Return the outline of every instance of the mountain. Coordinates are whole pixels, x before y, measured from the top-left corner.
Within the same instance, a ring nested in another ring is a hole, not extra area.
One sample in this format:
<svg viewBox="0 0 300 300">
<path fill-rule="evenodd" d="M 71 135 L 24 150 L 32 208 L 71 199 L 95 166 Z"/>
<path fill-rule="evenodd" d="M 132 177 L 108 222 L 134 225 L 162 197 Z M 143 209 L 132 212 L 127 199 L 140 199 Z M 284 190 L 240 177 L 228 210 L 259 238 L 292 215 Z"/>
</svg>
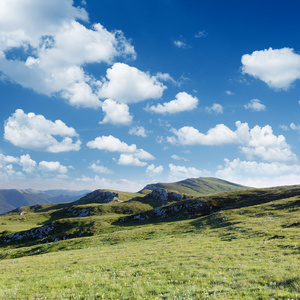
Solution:
<svg viewBox="0 0 300 300">
<path fill-rule="evenodd" d="M 139 193 L 147 194 L 152 191 L 159 188 L 164 189 L 176 191 L 185 194 L 195 196 L 207 195 L 222 192 L 249 189 L 249 187 L 244 186 L 240 185 L 227 181 L 216 178 L 208 177 L 201 177 L 199 178 L 192 178 L 184 180 L 178 182 L 168 183 L 162 183 L 150 184 L 144 187 Z"/>
<path fill-rule="evenodd" d="M 2 189 L 0 192 L 0 214 L 4 213 L 17 208 L 21 206 L 30 206 L 40 204 L 58 203 L 75 201 L 81 197 L 91 191 L 88 190 L 74 191 L 64 190 L 52 190 L 42 191 L 30 189 Z"/>
</svg>

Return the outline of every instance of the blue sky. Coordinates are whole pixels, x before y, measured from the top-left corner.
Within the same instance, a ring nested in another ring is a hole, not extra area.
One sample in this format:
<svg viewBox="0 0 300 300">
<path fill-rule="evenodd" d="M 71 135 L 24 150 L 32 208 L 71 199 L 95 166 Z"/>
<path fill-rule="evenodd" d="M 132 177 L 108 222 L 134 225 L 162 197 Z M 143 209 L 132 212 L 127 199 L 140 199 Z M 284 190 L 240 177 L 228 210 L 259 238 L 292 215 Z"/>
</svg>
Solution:
<svg viewBox="0 0 300 300">
<path fill-rule="evenodd" d="M 255 187 L 295 184 L 300 183 L 300 127 L 299 116 L 300 108 L 299 83 L 300 75 L 299 6 L 296 1 L 229 1 L 130 0 L 126 1 L 108 0 L 96 1 L 44 0 L 0 0 L 0 97 L 1 101 L 0 188 L 71 189 L 90 189 L 107 188 L 138 192 L 146 183 L 175 181 L 192 177 L 211 176 Z"/>
</svg>

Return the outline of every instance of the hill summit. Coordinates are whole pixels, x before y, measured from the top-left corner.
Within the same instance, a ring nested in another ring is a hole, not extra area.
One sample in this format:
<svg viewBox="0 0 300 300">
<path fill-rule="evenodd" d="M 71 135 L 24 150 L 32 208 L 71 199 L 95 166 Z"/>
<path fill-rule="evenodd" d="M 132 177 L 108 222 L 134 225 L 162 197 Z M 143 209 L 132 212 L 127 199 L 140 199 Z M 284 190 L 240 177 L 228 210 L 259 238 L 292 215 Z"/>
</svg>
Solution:
<svg viewBox="0 0 300 300">
<path fill-rule="evenodd" d="M 190 195 L 195 196 L 207 195 L 222 192 L 230 191 L 234 191 L 248 189 L 249 187 L 244 186 L 227 181 L 216 178 L 210 177 L 202 177 L 198 178 L 191 178 L 184 180 L 176 182 L 170 183 L 162 183 L 148 184 L 138 193 L 147 194 L 154 190 L 159 189 L 163 189 L 176 191 L 181 193 Z"/>
</svg>

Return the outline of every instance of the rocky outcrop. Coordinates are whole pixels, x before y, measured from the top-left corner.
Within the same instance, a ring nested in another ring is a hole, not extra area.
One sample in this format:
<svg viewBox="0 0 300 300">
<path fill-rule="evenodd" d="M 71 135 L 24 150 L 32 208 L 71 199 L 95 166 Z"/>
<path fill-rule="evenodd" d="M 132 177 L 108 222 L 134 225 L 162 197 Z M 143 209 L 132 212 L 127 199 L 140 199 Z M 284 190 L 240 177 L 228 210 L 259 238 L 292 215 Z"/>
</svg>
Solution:
<svg viewBox="0 0 300 300">
<path fill-rule="evenodd" d="M 186 195 L 183 195 L 179 193 L 173 192 L 169 192 L 164 189 L 160 188 L 157 188 L 147 195 L 146 197 L 153 198 L 157 200 L 163 205 L 168 203 L 169 202 L 179 201 L 188 199 L 190 198 Z"/>
<path fill-rule="evenodd" d="M 53 231 L 54 231 L 54 227 L 51 225 L 46 225 L 44 226 L 32 229 L 27 231 L 14 233 L 12 234 L 1 237 L 1 241 L 6 243 L 17 242 L 27 239 L 40 239 L 44 238 L 50 233 Z"/>
<path fill-rule="evenodd" d="M 81 198 L 77 201 L 73 202 L 73 205 L 87 204 L 90 203 L 108 203 L 114 201 L 119 201 L 118 197 L 119 197 L 118 193 L 102 190 L 96 190 L 92 192 Z"/>
<path fill-rule="evenodd" d="M 177 203 L 161 207 L 158 207 L 150 211 L 142 213 L 127 217 L 122 219 L 121 222 L 129 222 L 132 220 L 142 221 L 144 220 L 159 221 L 175 219 L 187 219 L 194 218 L 200 215 L 206 215 L 210 213 L 210 210 L 207 204 L 199 200 L 188 200 Z"/>
</svg>

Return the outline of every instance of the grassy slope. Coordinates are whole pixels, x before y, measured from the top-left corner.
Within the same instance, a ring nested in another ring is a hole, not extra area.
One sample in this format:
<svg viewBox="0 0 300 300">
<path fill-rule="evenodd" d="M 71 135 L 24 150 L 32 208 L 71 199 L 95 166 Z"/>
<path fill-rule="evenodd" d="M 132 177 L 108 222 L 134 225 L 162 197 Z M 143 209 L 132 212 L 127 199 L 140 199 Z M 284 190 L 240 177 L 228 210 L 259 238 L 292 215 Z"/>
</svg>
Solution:
<svg viewBox="0 0 300 300">
<path fill-rule="evenodd" d="M 242 190 L 247 188 L 247 187 L 235 184 L 230 182 L 215 178 L 205 177 L 200 178 L 194 178 L 172 183 L 163 183 L 151 184 L 145 187 L 141 192 L 145 193 L 149 193 L 149 187 L 156 188 L 161 187 L 159 188 L 164 188 L 174 190 L 189 195 L 198 196 L 227 191 Z"/>
<path fill-rule="evenodd" d="M 192 219 L 145 224 L 138 222 L 134 226 L 118 225 L 110 225 L 126 211 L 117 211 L 121 204 L 112 203 L 104 205 L 92 204 L 98 209 L 105 206 L 105 210 L 92 216 L 80 218 L 83 223 L 102 219 L 103 227 L 96 236 L 87 237 L 25 247 L 5 246 L 0 254 L 2 258 L 0 277 L 0 298 L 10 299 L 25 298 L 55 299 L 68 298 L 80 299 L 97 297 L 105 299 L 286 299 L 296 299 L 300 286 L 299 224 L 300 196 L 290 197 L 287 193 L 291 190 L 297 193 L 296 186 L 276 189 L 254 190 L 248 192 L 230 193 L 231 203 L 223 194 L 216 200 L 217 195 L 211 196 L 217 205 L 221 199 L 227 205 L 227 209 Z M 44 212 L 51 215 L 51 211 L 44 207 L 35 215 L 41 217 Z M 132 205 L 131 209 L 137 207 L 130 202 L 121 205 Z M 141 210 L 150 208 L 140 206 Z M 254 201 L 262 195 L 259 201 Z"/>
</svg>

